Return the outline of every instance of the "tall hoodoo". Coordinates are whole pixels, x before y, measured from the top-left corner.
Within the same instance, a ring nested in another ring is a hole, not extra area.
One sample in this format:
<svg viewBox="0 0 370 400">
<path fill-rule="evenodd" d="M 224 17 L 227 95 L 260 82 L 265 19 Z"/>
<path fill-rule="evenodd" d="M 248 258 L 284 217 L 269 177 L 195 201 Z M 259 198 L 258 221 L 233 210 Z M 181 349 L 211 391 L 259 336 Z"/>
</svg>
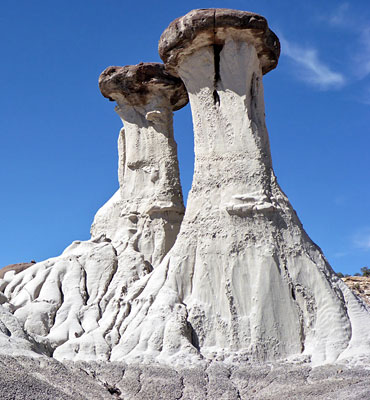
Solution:
<svg viewBox="0 0 370 400">
<path fill-rule="evenodd" d="M 159 51 L 168 71 L 182 79 L 188 92 L 193 118 L 195 141 L 195 170 L 184 219 L 176 243 L 162 263 L 152 274 L 125 322 L 126 328 L 122 333 L 120 343 L 112 352 L 112 359 L 176 359 L 198 353 L 208 358 L 241 360 L 246 359 L 267 360 L 302 354 L 310 356 L 315 363 L 330 362 L 353 353 L 353 348 L 369 352 L 369 334 L 362 326 L 370 326 L 369 314 L 335 275 L 317 246 L 308 238 L 287 198 L 278 185 L 273 170 L 265 121 L 262 76 L 277 65 L 280 50 L 278 38 L 268 27 L 266 20 L 257 14 L 227 9 L 197 9 L 172 22 L 162 35 L 159 44 Z"/>
</svg>

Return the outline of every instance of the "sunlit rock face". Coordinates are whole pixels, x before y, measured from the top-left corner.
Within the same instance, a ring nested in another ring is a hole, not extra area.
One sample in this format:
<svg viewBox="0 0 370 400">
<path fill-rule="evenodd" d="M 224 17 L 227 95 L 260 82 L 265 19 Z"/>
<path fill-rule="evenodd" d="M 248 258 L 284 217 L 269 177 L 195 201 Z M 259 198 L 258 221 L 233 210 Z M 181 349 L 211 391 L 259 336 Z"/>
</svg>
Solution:
<svg viewBox="0 0 370 400">
<path fill-rule="evenodd" d="M 110 67 L 101 74 L 100 87 L 103 95 L 117 102 L 116 110 L 125 124 L 119 138 L 119 191 L 98 211 L 91 229 L 92 239 L 86 242 L 75 242 L 59 257 L 36 264 L 13 276 L 5 274 L 0 287 L 4 294 L 4 307 L 16 317 L 22 328 L 43 351 L 58 359 L 115 361 L 176 364 L 197 363 L 204 366 L 211 360 L 231 362 L 278 360 L 299 357 L 312 360 L 314 365 L 370 355 L 370 315 L 364 304 L 335 275 L 318 247 L 309 239 L 287 198 L 278 185 L 273 171 L 265 119 L 262 76 L 277 66 L 280 49 L 277 37 L 268 27 L 265 19 L 257 14 L 225 9 L 193 10 L 175 21 L 164 31 L 159 44 L 159 51 L 167 69 L 157 63 L 125 67 Z M 186 104 L 188 95 L 192 111 L 195 141 L 195 170 L 184 219 L 176 150 L 172 129 L 172 112 Z"/>
<path fill-rule="evenodd" d="M 76 241 L 64 251 L 61 256 L 33 265 L 14 277 L 14 271 L 6 274 L 2 287 L 15 315 L 31 336 L 56 358 L 89 359 L 109 360 L 112 347 L 119 341 L 121 327 L 132 306 L 125 299 L 134 282 L 150 273 L 163 259 L 175 242 L 184 213 L 184 208 L 179 176 L 176 145 L 173 135 L 173 111 L 183 107 L 188 101 L 187 93 L 181 80 L 168 74 L 161 63 L 148 63 L 124 67 L 110 67 L 102 73 L 99 82 L 103 95 L 117 102 L 116 110 L 123 120 L 124 128 L 120 131 L 118 143 L 119 157 L 119 191 L 97 212 L 91 229 L 92 239 L 85 242 Z M 136 291 L 140 292 L 140 283 Z"/>
<path fill-rule="evenodd" d="M 351 354 L 356 348 L 368 353 L 369 335 L 363 327 L 370 324 L 369 313 L 337 278 L 317 246 L 308 238 L 288 200 L 278 185 L 272 167 L 267 130 L 265 124 L 262 75 L 276 66 L 279 49 L 278 39 L 268 28 L 265 19 L 254 14 L 223 10 L 197 10 L 173 22 L 161 37 L 159 48 L 167 69 L 182 79 L 188 91 L 193 117 L 195 141 L 195 171 L 184 220 L 174 246 L 161 264 L 151 275 L 126 319 L 127 327 L 111 355 L 112 359 L 177 361 L 182 358 L 191 359 L 264 360 L 282 358 L 300 354 L 309 356 L 315 364 L 330 362 Z"/>
<path fill-rule="evenodd" d="M 92 237 L 97 237 L 103 234 L 110 239 L 120 255 L 127 246 L 133 246 L 153 266 L 158 264 L 173 245 L 179 230 L 184 213 L 184 209 L 177 156 L 177 147 L 173 133 L 173 111 L 183 107 L 188 101 L 188 96 L 181 80 L 170 75 L 165 70 L 163 64 L 153 63 L 143 63 L 132 66 L 107 68 L 99 77 L 99 85 L 103 95 L 117 102 L 116 110 L 123 122 L 124 127 L 120 132 L 118 141 L 119 161 L 118 175 L 120 186 L 119 192 L 114 195 L 111 200 L 98 211 L 91 229 Z"/>
</svg>

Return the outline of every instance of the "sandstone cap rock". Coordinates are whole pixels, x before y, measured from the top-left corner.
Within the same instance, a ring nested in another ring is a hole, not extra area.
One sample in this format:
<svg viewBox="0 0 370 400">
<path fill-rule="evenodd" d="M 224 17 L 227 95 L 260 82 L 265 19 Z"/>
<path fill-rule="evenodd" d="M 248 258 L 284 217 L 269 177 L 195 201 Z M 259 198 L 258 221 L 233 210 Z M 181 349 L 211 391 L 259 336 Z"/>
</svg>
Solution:
<svg viewBox="0 0 370 400">
<path fill-rule="evenodd" d="M 276 67 L 280 53 L 280 45 L 279 40 L 275 34 L 269 28 L 265 18 L 255 13 L 230 9 L 197 9 L 191 11 L 183 17 L 178 18 L 171 23 L 161 36 L 159 43 L 159 53 L 161 58 L 165 64 L 167 70 L 176 75 L 176 67 L 181 58 L 201 47 L 212 45 L 222 45 L 227 38 L 231 37 L 240 41 L 246 41 L 255 45 L 261 64 L 263 75 Z"/>
<path fill-rule="evenodd" d="M 121 98 L 133 106 L 144 105 L 149 102 L 151 95 L 161 93 L 167 96 L 171 105 L 173 110 L 175 111 L 185 106 L 188 102 L 188 95 L 183 83 L 180 79 L 169 74 L 165 69 L 164 65 L 160 63 L 140 63 L 136 65 L 120 66 L 110 66 L 102 72 L 99 78 L 99 87 L 103 96 L 112 101 Z"/>
</svg>

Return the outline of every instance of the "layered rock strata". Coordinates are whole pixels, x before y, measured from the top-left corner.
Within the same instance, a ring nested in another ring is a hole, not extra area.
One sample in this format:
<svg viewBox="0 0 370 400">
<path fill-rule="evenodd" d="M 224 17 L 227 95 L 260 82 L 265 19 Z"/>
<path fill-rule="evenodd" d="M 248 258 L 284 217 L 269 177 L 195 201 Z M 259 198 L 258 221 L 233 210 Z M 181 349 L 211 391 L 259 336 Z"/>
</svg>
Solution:
<svg viewBox="0 0 370 400">
<path fill-rule="evenodd" d="M 173 245 L 181 224 L 184 212 L 177 157 L 177 151 L 172 125 L 173 112 L 187 104 L 188 100 L 186 91 L 181 80 L 168 74 L 161 63 L 143 63 L 135 66 L 109 67 L 100 76 L 99 85 L 104 96 L 117 101 L 116 109 L 125 124 L 119 135 L 119 174 L 120 190 L 98 211 L 91 229 L 92 239 L 85 242 L 76 241 L 64 251 L 61 256 L 32 265 L 17 274 L 7 272 L 0 284 L 0 290 L 4 292 L 5 307 L 12 311 L 31 338 L 41 345 L 42 350 L 56 358 L 89 359 L 109 360 L 112 348 L 119 342 L 121 325 L 130 311 L 131 304 L 124 299 L 134 282 L 147 275 L 159 264 Z M 140 293 L 140 284 L 135 290 Z"/>
</svg>

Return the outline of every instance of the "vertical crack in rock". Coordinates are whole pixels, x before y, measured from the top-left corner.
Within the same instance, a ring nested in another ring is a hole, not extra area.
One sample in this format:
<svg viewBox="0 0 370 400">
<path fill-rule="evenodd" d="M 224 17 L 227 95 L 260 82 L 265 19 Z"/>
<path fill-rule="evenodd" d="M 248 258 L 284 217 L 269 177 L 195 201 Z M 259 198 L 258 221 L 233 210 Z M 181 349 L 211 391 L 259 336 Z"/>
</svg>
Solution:
<svg viewBox="0 0 370 400">
<path fill-rule="evenodd" d="M 219 44 L 213 44 L 214 64 L 214 76 L 213 89 L 214 87 L 213 93 L 214 105 L 219 107 L 220 103 L 220 98 L 218 92 L 218 83 L 220 80 L 220 54 L 222 49 L 222 45 Z M 216 10 L 214 10 L 213 17 L 213 39 L 214 43 L 216 43 Z"/>
<path fill-rule="evenodd" d="M 184 384 L 184 380 L 183 376 L 180 375 L 179 377 L 180 385 L 181 392 L 179 397 L 176 397 L 176 400 L 181 400 L 183 398 L 185 386 Z M 180 374 L 178 373 L 177 373 L 178 375 Z"/>
<path fill-rule="evenodd" d="M 85 269 L 84 266 L 79 263 L 81 268 L 82 276 L 80 287 L 82 299 L 83 299 L 83 304 L 86 306 L 88 302 L 90 296 L 89 295 L 87 287 L 87 274 Z"/>
<path fill-rule="evenodd" d="M 62 281 L 59 281 L 58 284 L 58 286 L 60 294 L 60 307 L 63 303 L 64 305 L 64 297 L 63 286 Z"/>
<path fill-rule="evenodd" d="M 217 85 L 220 80 L 221 80 L 220 71 L 220 54 L 222 50 L 223 46 L 222 44 L 215 44 L 213 45 L 214 59 L 214 66 L 215 70 L 214 81 L 214 85 L 216 89 L 217 87 Z"/>
<path fill-rule="evenodd" d="M 103 301 L 105 297 L 109 290 L 113 280 L 118 268 L 118 264 L 117 253 L 113 246 L 114 253 L 115 251 L 115 256 L 113 262 L 113 267 L 101 293 L 101 294 L 97 300 L 99 305 L 99 307 L 102 313 L 105 311 L 106 307 L 106 303 Z"/>
<path fill-rule="evenodd" d="M 198 335 L 197 334 L 191 323 L 188 320 L 187 322 L 190 332 L 190 340 L 192 345 L 199 351 L 200 351 L 200 347 Z"/>
<path fill-rule="evenodd" d="M 143 369 L 139 368 L 139 372 L 137 380 L 139 386 L 137 392 L 136 391 L 135 395 L 138 395 L 142 389 L 142 385 L 141 378 L 143 374 L 142 370 Z"/>
<path fill-rule="evenodd" d="M 207 368 L 206 367 L 204 371 L 205 381 L 205 399 L 208 399 L 208 397 L 210 382 L 209 375 L 207 370 L 208 370 L 208 366 Z"/>
<path fill-rule="evenodd" d="M 220 106 L 220 98 L 218 92 L 218 82 L 219 82 L 221 78 L 220 73 L 220 54 L 223 46 L 218 44 L 214 44 L 213 46 L 214 60 L 214 67 L 215 71 L 214 76 L 214 92 L 213 90 L 214 105 Z"/>
</svg>

